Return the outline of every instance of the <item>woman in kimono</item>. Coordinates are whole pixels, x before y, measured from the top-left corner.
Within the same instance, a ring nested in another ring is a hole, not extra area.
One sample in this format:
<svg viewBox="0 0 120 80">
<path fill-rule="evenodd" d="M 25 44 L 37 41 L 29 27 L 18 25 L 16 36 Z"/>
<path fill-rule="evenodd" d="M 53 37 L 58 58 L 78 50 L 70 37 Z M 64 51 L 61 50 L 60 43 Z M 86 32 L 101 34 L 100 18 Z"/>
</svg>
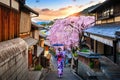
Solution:
<svg viewBox="0 0 120 80">
<path fill-rule="evenodd" d="M 63 73 L 64 61 L 64 55 L 61 48 L 58 48 L 57 57 L 57 62 L 58 72 L 58 76 L 61 77 L 62 77 Z"/>
</svg>

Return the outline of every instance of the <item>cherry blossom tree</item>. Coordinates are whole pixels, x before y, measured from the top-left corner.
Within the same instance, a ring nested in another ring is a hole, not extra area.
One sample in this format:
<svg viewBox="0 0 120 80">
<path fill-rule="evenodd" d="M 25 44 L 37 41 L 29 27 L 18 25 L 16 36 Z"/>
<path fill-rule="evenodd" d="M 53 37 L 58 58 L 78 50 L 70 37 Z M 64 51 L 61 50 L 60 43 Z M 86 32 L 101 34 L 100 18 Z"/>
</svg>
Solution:
<svg viewBox="0 0 120 80">
<path fill-rule="evenodd" d="M 62 19 L 60 19 L 56 20 L 54 24 L 52 26 L 49 32 L 51 33 L 49 34 L 48 39 L 49 39 L 51 44 L 63 44 L 68 47 L 72 46 L 71 45 L 75 46 L 80 45 L 82 33 L 82 31 L 94 25 L 95 19 L 93 16 L 82 16 L 78 17 L 70 17 Z"/>
</svg>

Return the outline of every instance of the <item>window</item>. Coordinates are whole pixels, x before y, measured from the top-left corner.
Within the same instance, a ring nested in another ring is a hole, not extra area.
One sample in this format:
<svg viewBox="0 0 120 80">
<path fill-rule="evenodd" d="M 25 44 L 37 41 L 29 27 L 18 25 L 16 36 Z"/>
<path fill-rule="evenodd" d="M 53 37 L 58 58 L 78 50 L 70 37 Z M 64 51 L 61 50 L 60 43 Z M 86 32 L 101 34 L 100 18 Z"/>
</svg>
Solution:
<svg viewBox="0 0 120 80">
<path fill-rule="evenodd" d="M 113 8 L 111 8 L 110 11 L 110 15 L 113 15 Z"/>
<path fill-rule="evenodd" d="M 98 14 L 98 19 L 104 19 L 111 18 L 112 17 L 114 13 L 112 12 L 114 12 L 113 7 L 106 9 L 102 11 L 102 12 Z"/>
</svg>

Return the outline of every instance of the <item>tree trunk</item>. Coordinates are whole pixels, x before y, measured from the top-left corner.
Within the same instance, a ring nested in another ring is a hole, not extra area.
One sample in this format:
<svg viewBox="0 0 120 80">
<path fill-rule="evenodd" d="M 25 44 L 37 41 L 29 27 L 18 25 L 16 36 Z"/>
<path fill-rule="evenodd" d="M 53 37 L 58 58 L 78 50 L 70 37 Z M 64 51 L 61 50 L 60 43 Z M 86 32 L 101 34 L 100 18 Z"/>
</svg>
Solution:
<svg viewBox="0 0 120 80">
<path fill-rule="evenodd" d="M 79 47 L 81 50 L 82 46 L 82 40 L 83 32 L 82 32 L 80 33 L 79 34 Z"/>
</svg>

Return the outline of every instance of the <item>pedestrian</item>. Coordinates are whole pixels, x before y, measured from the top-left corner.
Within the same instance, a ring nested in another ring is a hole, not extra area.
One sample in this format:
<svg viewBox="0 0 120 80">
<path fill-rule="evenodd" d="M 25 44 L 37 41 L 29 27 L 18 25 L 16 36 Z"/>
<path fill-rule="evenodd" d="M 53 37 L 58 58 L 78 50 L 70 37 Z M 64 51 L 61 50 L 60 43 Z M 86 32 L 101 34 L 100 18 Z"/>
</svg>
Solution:
<svg viewBox="0 0 120 80">
<path fill-rule="evenodd" d="M 63 52 L 64 58 L 63 63 L 65 64 L 63 64 L 65 68 L 66 64 L 66 56 L 67 58 L 66 53 L 67 55 L 67 49 L 65 47 L 62 52 Z"/>
<path fill-rule="evenodd" d="M 71 65 L 72 55 L 71 49 L 68 49 L 68 51 L 66 55 L 67 56 L 66 60 L 66 64 Z"/>
<path fill-rule="evenodd" d="M 64 55 L 61 48 L 58 48 L 58 51 L 56 57 L 57 55 L 57 61 L 58 73 L 58 77 L 62 77 L 63 73 L 64 63 Z"/>
</svg>

